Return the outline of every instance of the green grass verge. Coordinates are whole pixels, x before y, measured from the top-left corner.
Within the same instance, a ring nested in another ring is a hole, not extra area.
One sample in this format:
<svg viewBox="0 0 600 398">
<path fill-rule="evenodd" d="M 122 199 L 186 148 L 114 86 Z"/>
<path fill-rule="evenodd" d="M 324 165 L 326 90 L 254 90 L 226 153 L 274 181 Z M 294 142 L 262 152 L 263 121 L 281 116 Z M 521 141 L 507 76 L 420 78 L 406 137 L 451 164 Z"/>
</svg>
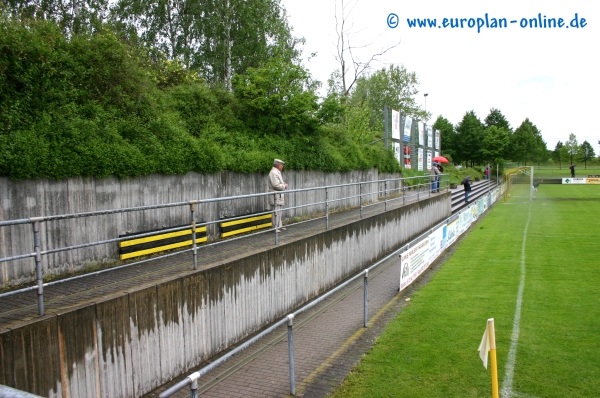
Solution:
<svg viewBox="0 0 600 398">
<path fill-rule="evenodd" d="M 505 377 L 522 266 L 523 253 L 525 274 L 521 317 L 512 389 L 521 396 L 536 397 L 597 397 L 600 390 L 600 362 L 597 358 L 600 347 L 600 287 L 600 273 L 597 259 L 600 231 L 597 227 L 597 214 L 600 207 L 600 186 L 541 185 L 536 201 L 529 205 L 527 185 L 516 185 L 509 203 L 498 203 L 467 235 L 429 283 L 411 297 L 410 303 L 388 327 L 372 349 L 335 393 L 334 397 L 491 397 L 490 371 L 484 369 L 476 351 L 488 318 L 495 318 L 500 388 Z M 529 218 L 525 248 L 522 254 L 524 232 Z"/>
</svg>

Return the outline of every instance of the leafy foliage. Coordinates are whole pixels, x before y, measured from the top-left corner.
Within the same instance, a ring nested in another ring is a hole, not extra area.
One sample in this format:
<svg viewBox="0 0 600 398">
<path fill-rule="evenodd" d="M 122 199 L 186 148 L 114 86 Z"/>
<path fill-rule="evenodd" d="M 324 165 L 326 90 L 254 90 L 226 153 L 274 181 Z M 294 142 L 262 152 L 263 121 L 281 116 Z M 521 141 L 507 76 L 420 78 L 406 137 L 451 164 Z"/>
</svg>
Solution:
<svg viewBox="0 0 600 398">
<path fill-rule="evenodd" d="M 595 153 L 593 148 L 591 144 L 586 140 L 579 146 L 578 150 L 577 155 L 579 159 L 583 161 L 585 166 L 587 166 L 587 162 L 591 160 L 595 157 Z"/>
<path fill-rule="evenodd" d="M 371 109 L 372 115 L 372 121 L 379 121 L 383 120 L 383 114 L 384 106 L 387 105 L 392 109 L 397 110 L 412 117 L 423 120 L 427 119 L 427 113 L 422 110 L 416 102 L 415 97 L 418 93 L 418 88 L 419 82 L 415 72 L 408 72 L 404 66 L 397 66 L 391 65 L 388 69 L 384 68 L 372 74 L 358 78 L 355 90 L 352 91 L 349 100 L 349 104 L 356 106 L 362 106 L 366 105 Z"/>
<path fill-rule="evenodd" d="M 339 103 L 329 102 L 321 107 L 314 92 L 316 86 L 304 69 L 282 57 L 273 57 L 256 67 L 248 67 L 245 74 L 237 74 L 234 79 L 236 89 L 233 93 L 220 86 L 212 86 L 182 63 L 134 45 L 106 27 L 68 35 L 55 22 L 39 20 L 21 21 L 0 13 L 0 174 L 16 179 L 52 178 L 57 179 L 73 176 L 138 176 L 152 173 L 179 174 L 191 171 L 210 173 L 225 169 L 246 173 L 268 171 L 275 157 L 285 158 L 289 168 L 340 171 L 378 167 L 383 172 L 399 171 L 399 167 L 391 151 L 369 143 L 374 131 L 361 131 L 365 118 L 364 111 L 350 111 L 350 125 L 331 123 L 334 119 L 324 116 L 331 105 L 333 114 L 347 111 Z"/>
<path fill-rule="evenodd" d="M 542 161 L 547 155 L 546 145 L 541 136 L 540 132 L 534 124 L 527 118 L 515 131 L 511 138 L 511 151 L 512 149 L 511 159 L 525 164 L 529 161 Z"/>
<path fill-rule="evenodd" d="M 507 158 L 508 150 L 510 142 L 510 134 L 505 128 L 492 125 L 486 129 L 484 135 L 482 150 L 483 159 L 488 162 L 494 164 L 503 163 L 503 160 Z"/>
<path fill-rule="evenodd" d="M 500 128 L 502 128 L 509 133 L 513 132 L 510 125 L 506 118 L 501 112 L 501 111 L 493 107 L 487 117 L 484 120 L 486 128 L 493 126 Z"/>
<path fill-rule="evenodd" d="M 552 156 L 557 161 L 561 160 L 559 147 L 553 152 L 548 151 L 545 143 L 538 129 L 528 118 L 513 132 L 507 119 L 498 109 L 492 108 L 484 123 L 479 120 L 473 111 L 467 112 L 459 124 L 455 128 L 444 118 L 440 115 L 433 127 L 441 131 L 442 139 L 442 154 L 450 158 L 456 163 L 466 162 L 470 166 L 490 163 L 502 165 L 508 160 L 525 163 L 530 162 L 540 163 L 546 161 Z"/>
<path fill-rule="evenodd" d="M 464 161 L 472 166 L 482 160 L 481 143 L 483 141 L 484 133 L 484 128 L 483 124 L 475 114 L 474 111 L 469 111 L 464 116 L 461 122 L 457 125 L 456 130 L 457 134 L 456 138 L 456 159 L 454 160 L 459 162 Z"/>
<path fill-rule="evenodd" d="M 442 155 L 450 160 L 454 160 L 456 155 L 456 151 L 455 147 L 457 142 L 456 133 L 453 126 L 447 119 L 440 115 L 437 119 L 433 126 L 433 128 L 440 131 L 442 147 Z"/>
</svg>

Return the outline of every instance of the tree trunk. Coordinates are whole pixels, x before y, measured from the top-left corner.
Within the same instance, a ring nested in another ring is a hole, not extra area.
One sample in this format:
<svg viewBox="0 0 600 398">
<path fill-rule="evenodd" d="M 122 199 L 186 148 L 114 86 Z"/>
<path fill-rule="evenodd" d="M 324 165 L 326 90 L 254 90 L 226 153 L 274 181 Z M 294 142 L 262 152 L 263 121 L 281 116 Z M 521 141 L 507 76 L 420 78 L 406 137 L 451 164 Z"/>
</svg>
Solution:
<svg viewBox="0 0 600 398">
<path fill-rule="evenodd" d="M 228 0 L 226 2 L 226 16 L 225 20 L 226 28 L 226 45 L 227 49 L 226 53 L 225 76 L 225 85 L 227 90 L 231 92 L 232 90 L 232 53 L 231 28 L 231 20 L 230 1 Z"/>
</svg>

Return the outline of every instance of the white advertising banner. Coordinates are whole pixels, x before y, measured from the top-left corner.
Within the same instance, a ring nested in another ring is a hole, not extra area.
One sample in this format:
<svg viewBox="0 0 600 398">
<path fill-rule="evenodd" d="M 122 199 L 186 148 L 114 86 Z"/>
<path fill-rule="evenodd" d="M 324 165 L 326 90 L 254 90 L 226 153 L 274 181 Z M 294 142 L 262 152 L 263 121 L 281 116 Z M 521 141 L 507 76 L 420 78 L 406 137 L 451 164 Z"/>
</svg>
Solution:
<svg viewBox="0 0 600 398">
<path fill-rule="evenodd" d="M 491 192 L 476 200 L 466 208 L 455 218 L 448 224 L 444 223 L 419 242 L 409 249 L 400 254 L 400 290 L 404 289 L 417 279 L 440 255 L 446 248 L 455 243 L 459 236 L 464 233 L 479 216 L 488 209 L 492 202 L 501 196 L 504 184 L 500 188 L 496 188 Z"/>
<path fill-rule="evenodd" d="M 422 123 L 418 123 L 419 142 L 420 147 L 421 146 L 425 146 L 425 141 L 424 124 Z"/>
<path fill-rule="evenodd" d="M 401 259 L 400 290 L 404 289 L 420 276 L 439 255 L 443 252 L 447 245 L 447 226 L 444 224 L 434 231 L 426 238 L 421 241 L 414 247 L 409 249 L 400 255 Z"/>
<path fill-rule="evenodd" d="M 586 184 L 586 178 L 563 178 L 562 180 L 562 184 Z"/>
<path fill-rule="evenodd" d="M 423 159 L 424 157 L 423 148 L 418 148 L 418 171 L 423 171 Z"/>
<path fill-rule="evenodd" d="M 396 139 L 399 140 L 401 139 L 400 134 L 400 114 L 398 111 L 392 110 L 392 139 Z"/>
<path fill-rule="evenodd" d="M 412 122 L 412 118 L 408 116 L 405 117 L 404 132 L 404 141 L 406 142 L 410 142 L 411 140 Z"/>
<path fill-rule="evenodd" d="M 448 225 L 444 224 L 434 231 L 429 235 L 429 263 L 431 264 L 443 251 L 446 247 L 447 243 L 447 226 Z"/>
<path fill-rule="evenodd" d="M 413 247 L 401 254 L 401 263 L 400 267 L 401 271 L 400 276 L 400 290 L 402 290 L 411 284 L 423 272 L 428 268 L 429 264 L 429 238 L 426 238 Z"/>
<path fill-rule="evenodd" d="M 435 133 L 435 148 L 439 151 L 441 149 L 440 144 L 440 131 L 436 130 Z"/>
<path fill-rule="evenodd" d="M 400 147 L 400 143 L 396 142 L 394 142 L 393 145 L 394 150 L 394 154 L 400 165 L 402 165 L 403 159 L 402 152 L 401 154 Z"/>
<path fill-rule="evenodd" d="M 458 231 L 459 235 L 465 232 L 470 226 L 472 221 L 472 217 L 470 209 L 467 209 L 460 214 L 459 218 Z"/>
<path fill-rule="evenodd" d="M 432 127 L 430 126 L 426 126 L 427 140 L 427 146 L 433 148 L 433 136 Z"/>
<path fill-rule="evenodd" d="M 432 154 L 431 150 L 427 150 L 426 155 L 427 153 L 426 160 L 426 169 L 429 171 L 431 171 L 432 165 Z"/>
<path fill-rule="evenodd" d="M 456 218 L 456 219 L 447 225 L 447 246 L 448 246 L 452 245 L 457 239 L 459 235 L 460 237 L 459 228 L 459 218 Z"/>
</svg>

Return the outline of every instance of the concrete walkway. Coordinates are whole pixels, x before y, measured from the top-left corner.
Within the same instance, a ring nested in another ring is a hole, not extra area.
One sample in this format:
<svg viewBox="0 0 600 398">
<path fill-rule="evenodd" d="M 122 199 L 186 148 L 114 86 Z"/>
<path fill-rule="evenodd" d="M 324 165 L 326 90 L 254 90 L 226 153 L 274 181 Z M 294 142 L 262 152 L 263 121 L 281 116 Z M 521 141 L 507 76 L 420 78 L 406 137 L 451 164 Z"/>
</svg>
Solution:
<svg viewBox="0 0 600 398">
<path fill-rule="evenodd" d="M 405 299 L 410 295 L 411 289 L 399 293 L 399 258 L 394 257 L 375 269 L 370 275 L 368 289 L 369 322 L 367 328 L 363 327 L 363 308 L 364 294 L 362 278 L 294 319 L 293 332 L 296 396 L 307 397 L 325 397 L 333 391 L 372 346 L 386 324 L 393 319 L 406 303 Z M 290 381 L 287 330 L 287 326 L 283 326 L 200 379 L 198 392 L 200 397 L 284 397 L 290 395 Z M 145 396 L 158 397 L 161 392 L 186 377 L 185 375 Z M 181 398 L 191 396 L 187 388 L 172 396 Z M 198 367 L 202 369 L 208 362 Z"/>
</svg>

